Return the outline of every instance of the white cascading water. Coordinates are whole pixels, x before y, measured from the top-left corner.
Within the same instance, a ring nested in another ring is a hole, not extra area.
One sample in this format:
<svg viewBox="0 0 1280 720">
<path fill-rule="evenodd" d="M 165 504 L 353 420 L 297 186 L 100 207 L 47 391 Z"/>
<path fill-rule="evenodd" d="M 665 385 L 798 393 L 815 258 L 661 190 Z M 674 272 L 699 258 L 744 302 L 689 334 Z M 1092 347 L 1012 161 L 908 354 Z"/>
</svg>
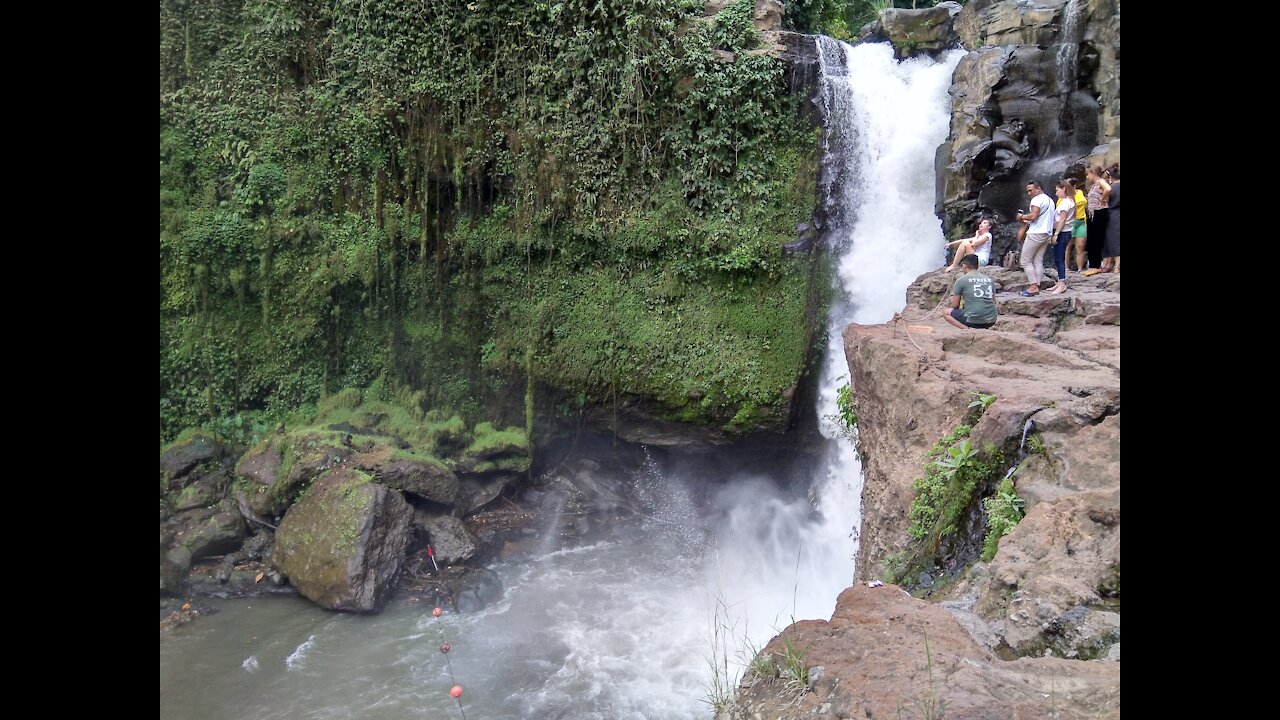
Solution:
<svg viewBox="0 0 1280 720">
<path fill-rule="evenodd" d="M 839 225 L 828 231 L 828 241 L 839 250 L 838 278 L 844 297 L 833 304 L 818 406 L 820 417 L 837 413 L 836 390 L 848 380 L 848 368 L 843 349 L 843 329 L 851 323 L 869 324 L 886 322 L 904 306 L 906 287 L 923 273 L 944 264 L 942 225 L 933 212 L 935 192 L 934 158 L 937 149 L 947 136 L 950 102 L 948 91 L 954 69 L 965 51 L 949 51 L 939 63 L 920 58 L 897 62 L 889 45 L 873 44 L 854 47 L 823 36 L 818 40 L 828 124 L 824 185 Z M 833 449 L 839 457 L 828 466 L 832 477 L 859 477 L 853 505 L 860 505 L 861 466 L 850 443 L 837 443 Z M 853 525 L 860 525 L 860 512 Z"/>
<path fill-rule="evenodd" d="M 829 455 L 808 499 L 786 490 L 774 479 L 748 476 L 718 477 L 650 463 L 633 482 L 646 486 L 659 505 L 639 527 L 596 544 L 548 553 L 536 560 L 495 565 L 506 590 L 502 601 L 480 612 L 433 617 L 421 606 L 396 606 L 374 617 L 327 613 L 300 599 L 265 599 L 218 602 L 220 611 L 161 639 L 161 720 L 236 720 L 278 718 L 557 720 L 708 720 L 715 687 L 734 688 L 752 653 L 794 620 L 831 617 L 837 595 L 853 582 L 862 476 L 852 445 L 824 423 Z M 833 307 L 817 412 L 824 418 L 836 415 L 835 391 L 847 374 L 841 335 L 848 323 L 884 323 L 903 306 L 905 289 L 918 275 L 943 263 L 943 235 L 933 211 L 933 154 L 947 134 L 950 76 L 962 52 L 949 53 L 941 62 L 914 60 L 898 63 L 887 45 L 848 46 L 819 37 L 829 124 L 828 176 L 842 223 L 827 232 L 838 251 L 841 298 Z M 708 508 L 695 503 L 690 488 L 719 487 Z M 448 695 L 454 683 L 465 688 L 460 700 Z M 453 645 L 447 657 L 437 649 L 445 641 Z"/>
<path fill-rule="evenodd" d="M 1058 93 L 1064 95 L 1064 107 L 1066 103 L 1066 96 L 1077 89 L 1077 77 L 1080 33 L 1079 24 L 1079 10 L 1077 0 L 1068 0 L 1062 11 L 1061 28 L 1058 47 L 1056 53 L 1055 76 Z"/>
</svg>

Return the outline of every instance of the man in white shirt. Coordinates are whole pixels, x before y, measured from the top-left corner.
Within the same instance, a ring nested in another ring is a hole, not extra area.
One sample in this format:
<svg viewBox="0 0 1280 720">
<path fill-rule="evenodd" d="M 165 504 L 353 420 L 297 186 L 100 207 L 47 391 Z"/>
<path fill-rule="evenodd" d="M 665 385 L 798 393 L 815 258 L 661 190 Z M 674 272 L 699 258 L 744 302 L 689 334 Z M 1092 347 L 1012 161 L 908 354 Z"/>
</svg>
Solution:
<svg viewBox="0 0 1280 720">
<path fill-rule="evenodd" d="M 1026 192 L 1031 197 L 1029 213 L 1018 212 L 1016 218 L 1020 222 L 1029 223 L 1020 258 L 1020 265 L 1026 274 L 1029 282 L 1029 287 L 1020 293 L 1027 297 L 1039 295 L 1039 283 L 1045 279 L 1043 260 L 1045 252 L 1052 237 L 1053 223 L 1053 201 L 1043 192 L 1041 184 L 1033 179 L 1026 185 Z"/>
</svg>

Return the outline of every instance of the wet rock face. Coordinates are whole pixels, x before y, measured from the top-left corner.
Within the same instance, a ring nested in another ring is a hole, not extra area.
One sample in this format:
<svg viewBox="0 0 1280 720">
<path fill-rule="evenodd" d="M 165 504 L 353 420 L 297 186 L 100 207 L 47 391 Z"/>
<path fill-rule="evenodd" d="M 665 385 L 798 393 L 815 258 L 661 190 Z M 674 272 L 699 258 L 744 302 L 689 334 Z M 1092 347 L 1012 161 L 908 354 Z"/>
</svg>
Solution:
<svg viewBox="0 0 1280 720">
<path fill-rule="evenodd" d="M 177 444 L 164 453 L 160 459 L 160 469 L 162 481 L 177 482 L 192 477 L 193 472 L 217 463 L 226 457 L 227 453 L 225 446 L 203 435 L 196 435 L 184 443 Z"/>
<path fill-rule="evenodd" d="M 444 504 L 452 503 L 457 495 L 459 484 L 458 477 L 441 463 L 400 458 L 394 458 L 379 466 L 379 480 L 389 487 L 409 492 L 431 501 Z"/>
<path fill-rule="evenodd" d="M 464 563 L 476 555 L 479 545 L 477 538 L 469 531 L 461 519 L 449 514 L 424 512 L 420 510 L 415 513 L 415 524 L 426 532 L 428 542 L 433 550 L 436 563 L 442 566 Z"/>
<path fill-rule="evenodd" d="M 1083 178 L 1086 163 L 1119 161 L 1119 8 L 1117 0 L 1047 0 L 1035 3 L 976 0 L 965 5 L 954 20 L 956 31 L 969 52 L 954 74 L 951 132 L 937 160 L 939 213 L 950 236 L 957 225 L 969 230 L 978 217 L 995 217 L 998 221 L 992 253 L 997 257 L 1012 246 L 1017 227 L 1011 220 L 1018 210 L 1026 208 L 1025 183 L 1035 179 L 1049 189 L 1061 177 Z"/>
<path fill-rule="evenodd" d="M 193 562 L 203 558 L 229 552 L 238 547 L 248 532 L 235 504 L 228 496 L 232 481 L 229 468 L 231 461 L 226 447 L 200 434 L 168 449 L 160 458 L 161 507 L 160 520 L 160 589 L 162 594 L 179 594 L 184 592 L 187 572 Z"/>
</svg>

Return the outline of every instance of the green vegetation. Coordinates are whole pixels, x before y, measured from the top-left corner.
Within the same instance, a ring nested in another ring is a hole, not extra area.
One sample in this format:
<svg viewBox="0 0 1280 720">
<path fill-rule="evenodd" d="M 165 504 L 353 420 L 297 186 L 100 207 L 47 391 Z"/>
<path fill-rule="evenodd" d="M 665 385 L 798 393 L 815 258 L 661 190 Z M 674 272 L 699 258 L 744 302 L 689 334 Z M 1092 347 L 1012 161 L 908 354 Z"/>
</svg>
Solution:
<svg viewBox="0 0 1280 720">
<path fill-rule="evenodd" d="M 920 540 L 930 536 L 938 537 L 955 534 L 961 514 L 969 505 L 980 481 L 992 472 L 990 465 L 981 461 L 969 440 L 965 438 L 955 445 L 946 448 L 943 454 L 927 464 L 925 475 L 914 482 L 913 487 L 918 493 L 908 513 L 913 522 L 909 532 L 913 538 Z"/>
<path fill-rule="evenodd" d="M 474 429 L 475 442 L 465 450 L 466 454 L 482 456 L 492 451 L 505 448 L 511 448 L 528 451 L 528 438 L 521 429 L 513 427 L 503 431 L 495 430 L 490 422 L 481 422 Z"/>
<path fill-rule="evenodd" d="M 837 393 L 837 406 L 839 413 L 840 419 L 846 429 L 851 430 L 855 428 L 857 424 L 857 415 L 852 400 L 852 387 L 847 383 L 838 388 Z"/>
<path fill-rule="evenodd" d="M 703 701 L 710 705 L 714 714 L 718 716 L 729 708 L 734 700 L 738 674 L 730 668 L 729 642 L 735 637 L 735 628 L 729 619 L 729 612 L 722 599 L 718 597 L 712 625 L 711 652 L 706 658 L 711 672 L 711 679 L 703 683 L 707 694 Z"/>
<path fill-rule="evenodd" d="M 491 0 L 421 0 L 387 4 L 301 0 L 162 0 L 160 8 L 160 413 L 162 442 L 199 425 L 238 445 L 250 445 L 347 388 L 363 390 L 363 401 L 434 409 L 469 426 L 486 419 L 534 430 L 535 412 L 574 412 L 583 406 L 639 397 L 672 418 L 747 430 L 777 418 L 802 367 L 811 330 L 808 258 L 783 258 L 780 249 L 812 211 L 818 147 L 816 129 L 801 127 L 798 97 L 788 95 L 780 61 L 761 51 L 749 0 L 732 3 L 710 23 L 697 0 Z M 578 408 L 538 404 L 535 384 L 579 400 Z M 412 417 L 392 421 L 425 433 L 427 423 Z"/>
<path fill-rule="evenodd" d="M 979 416 L 986 411 L 997 398 L 994 394 L 975 393 L 975 400 L 969 403 L 968 409 L 977 409 Z"/>
<path fill-rule="evenodd" d="M 480 457 L 516 452 L 522 455 L 519 461 L 523 468 L 528 466 L 529 439 L 521 428 L 512 427 L 499 431 L 489 422 L 481 422 L 469 431 L 461 417 L 434 410 L 423 412 L 421 393 L 400 392 L 395 401 L 361 400 L 362 396 L 374 396 L 376 392 L 348 388 L 323 399 L 314 417 L 305 420 L 303 429 L 292 432 L 291 436 L 305 436 L 314 444 L 324 438 L 338 445 L 349 433 L 357 443 L 360 437 L 381 438 L 381 443 L 392 444 L 389 456 L 430 463 L 444 467 L 440 458 L 466 455 Z M 402 449 L 391 443 L 395 439 L 404 440 L 411 447 Z"/>
<path fill-rule="evenodd" d="M 988 515 L 988 531 L 984 539 L 980 560 L 988 563 L 997 552 L 999 539 L 1013 529 L 1023 516 L 1025 501 L 1017 495 L 1012 480 L 1006 477 L 1001 482 L 993 495 L 982 501 Z"/>
<path fill-rule="evenodd" d="M 1026 438 L 1026 446 L 1029 453 L 1033 454 L 1046 455 L 1046 450 L 1042 435 L 1038 433 L 1033 433 Z"/>
<path fill-rule="evenodd" d="M 928 643 L 927 632 L 923 633 L 929 684 L 929 688 L 923 695 L 912 698 L 912 703 L 920 712 L 925 720 L 942 720 L 946 709 L 951 703 L 940 699 L 936 680 L 934 676 L 931 650 Z M 896 711 L 897 716 L 902 719 L 905 706 L 903 702 L 899 701 Z"/>
<path fill-rule="evenodd" d="M 971 518 L 984 507 L 989 513 L 989 532 L 984 541 L 982 553 L 984 560 L 989 549 L 992 555 L 999 538 L 1015 525 L 1020 516 L 1021 503 L 1008 480 L 996 488 L 995 481 L 1005 462 L 1004 452 L 991 446 L 979 452 L 968 438 L 973 425 L 996 400 L 995 395 L 974 392 L 975 398 L 966 408 L 966 422 L 958 425 L 927 451 L 923 477 L 914 479 L 913 488 L 917 494 L 908 512 L 911 523 L 908 531 L 911 541 L 906 548 L 884 560 L 883 582 L 911 584 L 921 571 L 932 571 L 944 547 L 974 541 L 966 535 L 972 532 Z M 994 495 L 979 504 L 982 494 L 994 491 Z"/>
<path fill-rule="evenodd" d="M 740 683 L 752 678 L 768 681 L 780 679 L 784 681 L 784 691 L 798 699 L 809 691 L 809 669 L 805 662 L 806 652 L 797 646 L 785 632 L 775 626 L 773 631 L 783 639 L 783 652 L 766 653 L 750 640 L 745 622 L 740 630 L 721 594 L 717 594 L 707 661 L 711 671 L 711 680 L 703 684 L 708 694 L 703 701 L 710 705 L 717 716 L 729 709 L 735 701 L 737 689 Z M 737 667 L 731 670 L 729 645 L 731 641 L 738 647 L 733 663 Z M 800 560 L 800 549 L 797 547 L 797 573 Z M 790 625 L 795 626 L 796 620 L 792 614 Z M 799 592 L 798 580 L 793 592 Z M 793 612 L 795 599 L 793 593 Z"/>
<path fill-rule="evenodd" d="M 807 653 L 793 643 L 790 637 L 783 634 L 784 651 L 781 655 L 781 675 L 785 678 L 787 690 L 794 693 L 802 694 L 809 691 L 809 673 L 805 661 Z"/>
<path fill-rule="evenodd" d="M 841 40 L 852 40 L 865 24 L 876 19 L 883 10 L 895 7 L 921 9 L 935 6 L 938 0 L 787 0 L 785 4 L 784 26 L 804 32 L 819 32 Z"/>
</svg>

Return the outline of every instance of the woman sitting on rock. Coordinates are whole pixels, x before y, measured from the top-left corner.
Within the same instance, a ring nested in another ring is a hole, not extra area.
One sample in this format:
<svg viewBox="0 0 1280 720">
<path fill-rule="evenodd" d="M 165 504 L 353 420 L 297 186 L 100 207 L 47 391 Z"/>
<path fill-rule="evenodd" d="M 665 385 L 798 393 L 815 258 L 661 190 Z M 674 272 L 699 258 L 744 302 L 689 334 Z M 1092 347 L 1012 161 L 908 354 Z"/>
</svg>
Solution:
<svg viewBox="0 0 1280 720">
<path fill-rule="evenodd" d="M 992 224 L 990 219 L 983 219 L 979 223 L 974 236 L 949 242 L 943 246 L 947 247 L 956 246 L 953 262 L 944 269 L 953 270 L 959 268 L 962 259 L 969 254 L 976 254 L 979 259 L 979 267 L 985 266 L 989 263 L 992 236 L 990 229 Z"/>
</svg>

